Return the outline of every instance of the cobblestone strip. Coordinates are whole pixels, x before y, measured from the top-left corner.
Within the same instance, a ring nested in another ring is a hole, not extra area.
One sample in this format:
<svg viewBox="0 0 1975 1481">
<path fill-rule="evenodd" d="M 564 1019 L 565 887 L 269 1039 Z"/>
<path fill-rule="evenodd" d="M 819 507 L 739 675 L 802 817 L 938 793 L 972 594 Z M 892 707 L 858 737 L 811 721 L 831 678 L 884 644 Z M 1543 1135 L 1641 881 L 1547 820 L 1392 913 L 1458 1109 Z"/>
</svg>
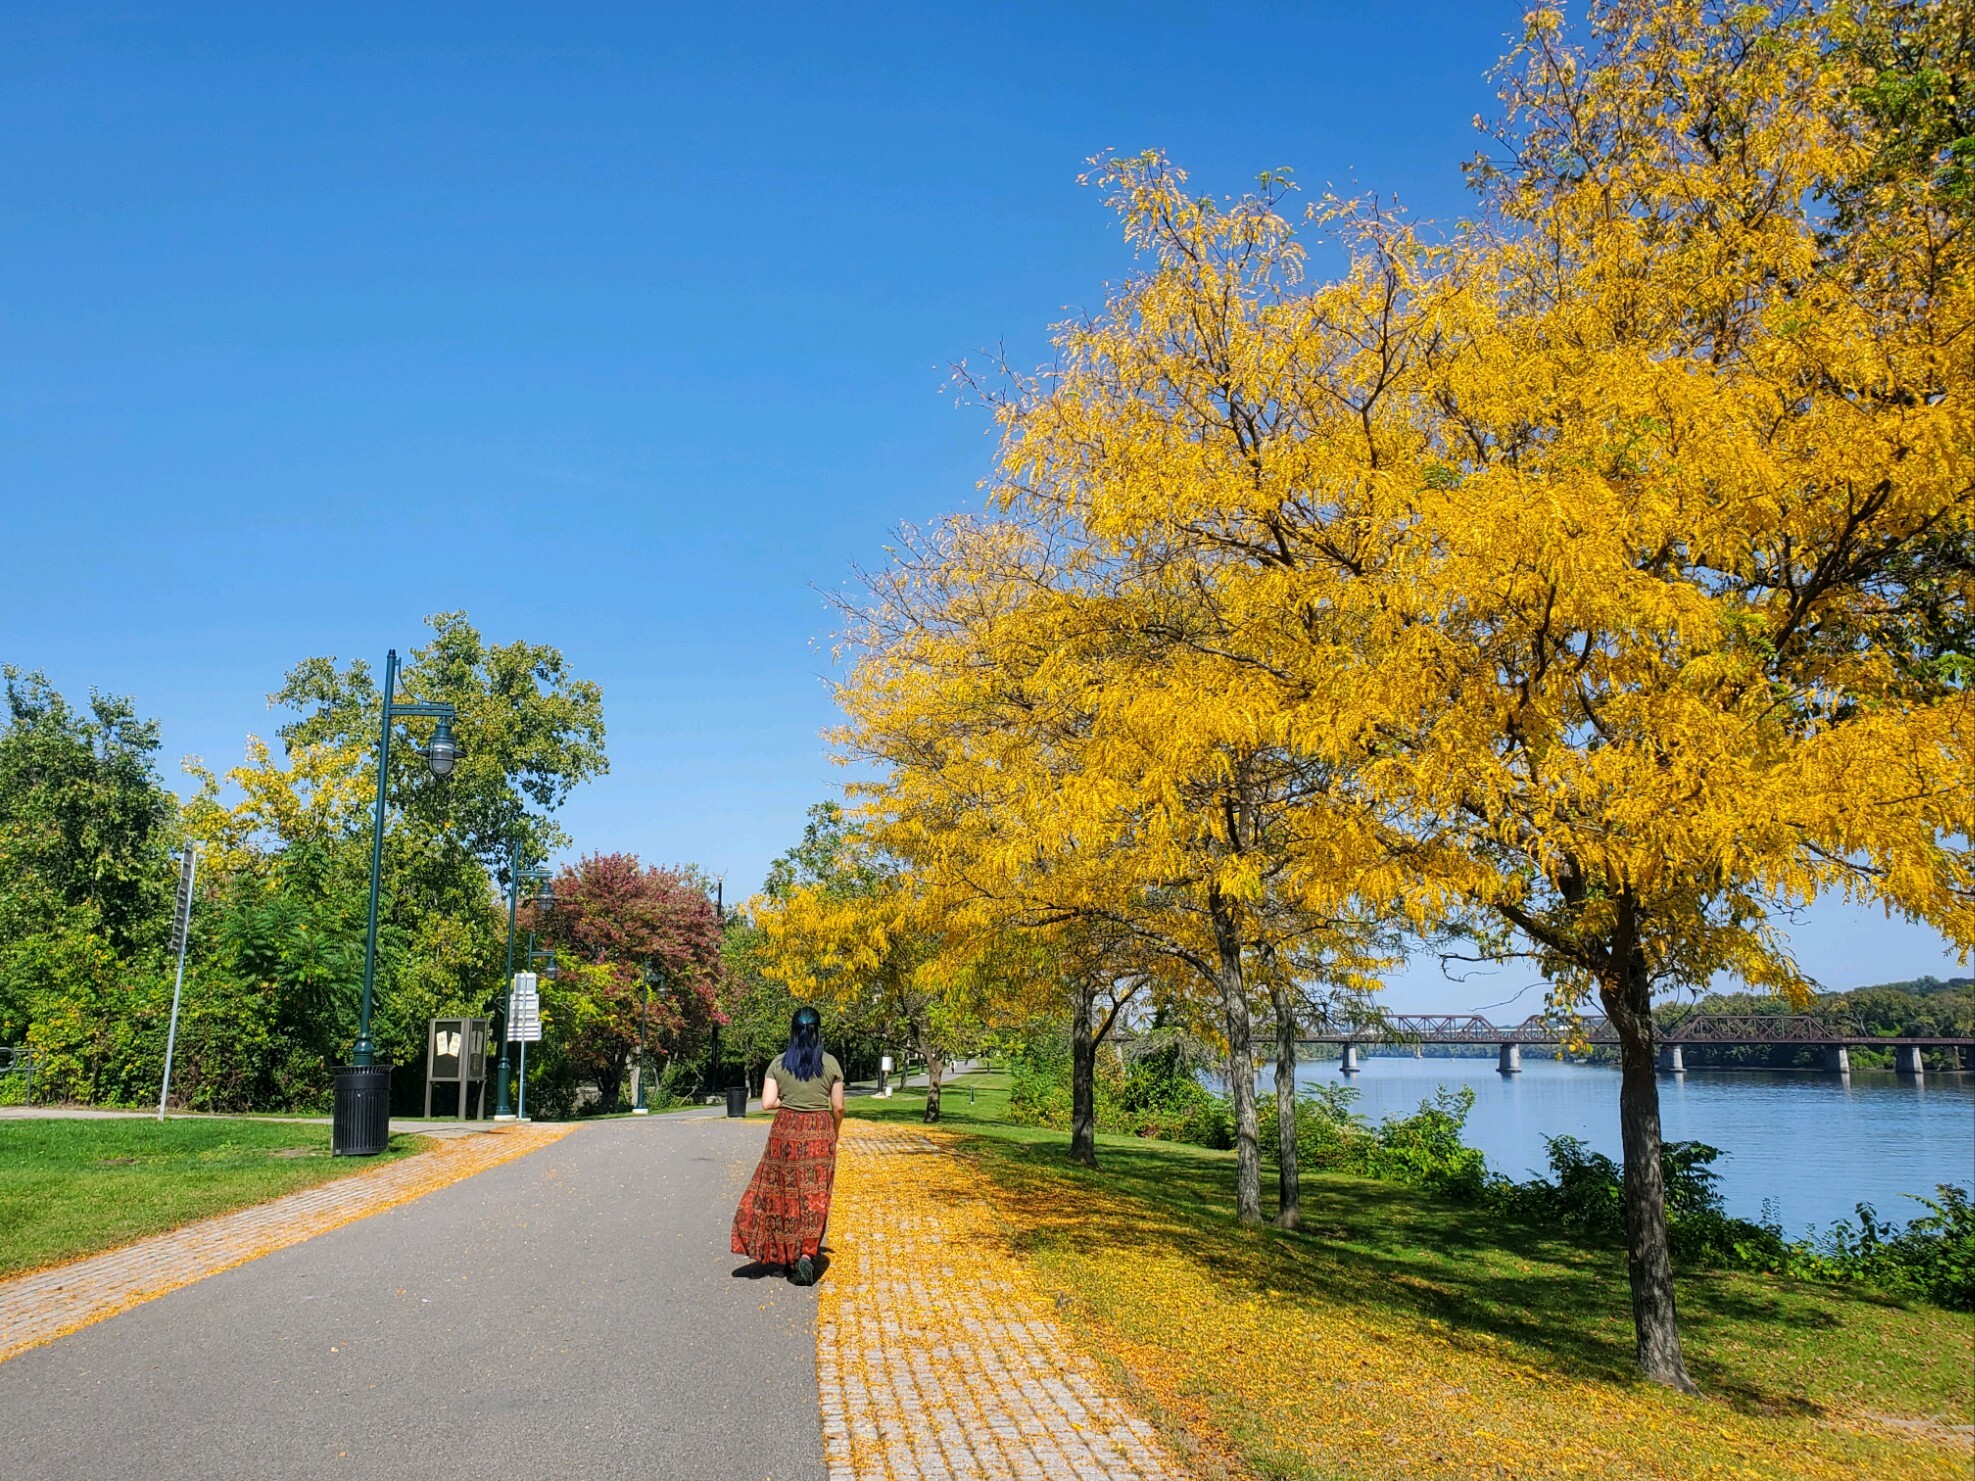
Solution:
<svg viewBox="0 0 1975 1481">
<path fill-rule="evenodd" d="M 969 1167 L 927 1136 L 850 1119 L 844 1124 L 828 1243 L 833 1260 L 818 1290 L 818 1374 L 829 1481 L 1056 1481 L 1150 1481 L 1184 1474 L 1150 1428 L 1071 1344 L 1004 1239 L 987 1189 Z"/>
<path fill-rule="evenodd" d="M 0 1362 L 129 1308 L 232 1267 L 408 1201 L 558 1140 L 573 1127 L 512 1126 L 474 1136 L 442 1141 L 423 1152 L 368 1171 L 354 1173 L 267 1202 L 195 1222 L 103 1253 L 0 1281 Z"/>
</svg>

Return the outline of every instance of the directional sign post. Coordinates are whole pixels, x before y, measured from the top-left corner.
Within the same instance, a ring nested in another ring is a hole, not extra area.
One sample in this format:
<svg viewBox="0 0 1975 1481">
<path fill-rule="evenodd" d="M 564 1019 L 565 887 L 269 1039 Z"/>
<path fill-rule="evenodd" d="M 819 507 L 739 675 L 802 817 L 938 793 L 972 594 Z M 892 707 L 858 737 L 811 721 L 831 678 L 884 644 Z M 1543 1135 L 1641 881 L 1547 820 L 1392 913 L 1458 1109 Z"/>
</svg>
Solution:
<svg viewBox="0 0 1975 1481">
<path fill-rule="evenodd" d="M 541 1040 L 541 1029 L 537 974 L 531 971 L 516 973 L 512 982 L 511 1005 L 506 1034 L 508 1041 L 520 1043 L 516 1120 L 526 1121 L 525 1098 L 527 1044 Z"/>
<path fill-rule="evenodd" d="M 182 853 L 171 946 L 177 959 L 176 975 L 158 1113 L 159 1121 L 165 1119 L 175 1044 L 175 1037 L 183 979 L 196 872 L 196 845 L 188 843 Z"/>
</svg>

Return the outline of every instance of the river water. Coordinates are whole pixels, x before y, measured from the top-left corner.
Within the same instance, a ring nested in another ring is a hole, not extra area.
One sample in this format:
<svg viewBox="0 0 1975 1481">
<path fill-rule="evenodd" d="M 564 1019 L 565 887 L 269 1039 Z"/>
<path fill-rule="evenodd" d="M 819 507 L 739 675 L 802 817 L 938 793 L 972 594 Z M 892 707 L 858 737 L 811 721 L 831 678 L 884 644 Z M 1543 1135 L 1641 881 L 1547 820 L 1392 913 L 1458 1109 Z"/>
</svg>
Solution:
<svg viewBox="0 0 1975 1481">
<path fill-rule="evenodd" d="M 1725 1152 L 1714 1165 L 1728 1212 L 1758 1218 L 1766 1201 L 1790 1235 L 1852 1215 L 1856 1202 L 1872 1203 L 1880 1215 L 1902 1222 L 1926 1210 L 1902 1194 L 1932 1194 L 1937 1184 L 1975 1185 L 1975 1074 L 1933 1074 L 1918 1082 L 1886 1072 L 1855 1072 L 1848 1078 L 1813 1072 L 1689 1070 L 1684 1076 L 1660 1076 L 1664 1133 L 1669 1140 L 1703 1141 Z M 1353 1108 L 1373 1121 L 1410 1113 L 1439 1086 L 1471 1085 L 1476 1097 L 1464 1139 L 1484 1153 L 1492 1169 L 1517 1180 L 1548 1172 L 1542 1138 L 1569 1133 L 1616 1160 L 1620 1157 L 1617 1069 L 1559 1062 L 1525 1048 L 1521 1074 L 1504 1076 L 1491 1058 L 1363 1057 L 1359 1073 L 1345 1078 L 1334 1059 L 1299 1065 L 1298 1085 L 1348 1081 L 1360 1094 Z"/>
</svg>

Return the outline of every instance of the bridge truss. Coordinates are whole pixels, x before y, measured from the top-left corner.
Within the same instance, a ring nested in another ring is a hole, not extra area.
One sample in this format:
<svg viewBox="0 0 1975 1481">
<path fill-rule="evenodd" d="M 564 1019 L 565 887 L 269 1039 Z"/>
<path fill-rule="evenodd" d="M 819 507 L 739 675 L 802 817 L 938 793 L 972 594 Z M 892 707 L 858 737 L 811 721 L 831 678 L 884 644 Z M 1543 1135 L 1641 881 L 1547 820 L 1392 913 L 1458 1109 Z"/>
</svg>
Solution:
<svg viewBox="0 0 1975 1481">
<path fill-rule="evenodd" d="M 1588 1015 L 1572 1020 L 1534 1014 L 1514 1026 L 1496 1025 L 1480 1015 L 1391 1015 L 1373 1023 L 1336 1025 L 1301 1037 L 1301 1042 L 1330 1044 L 1463 1045 L 1615 1045 L 1619 1036 L 1603 1015 Z M 1975 1047 L 1975 1037 L 1949 1036 L 1875 1037 L 1811 1014 L 1722 1014 L 1699 1012 L 1687 1016 L 1654 1040 L 1664 1046 L 1799 1045 L 1810 1047 Z"/>
</svg>

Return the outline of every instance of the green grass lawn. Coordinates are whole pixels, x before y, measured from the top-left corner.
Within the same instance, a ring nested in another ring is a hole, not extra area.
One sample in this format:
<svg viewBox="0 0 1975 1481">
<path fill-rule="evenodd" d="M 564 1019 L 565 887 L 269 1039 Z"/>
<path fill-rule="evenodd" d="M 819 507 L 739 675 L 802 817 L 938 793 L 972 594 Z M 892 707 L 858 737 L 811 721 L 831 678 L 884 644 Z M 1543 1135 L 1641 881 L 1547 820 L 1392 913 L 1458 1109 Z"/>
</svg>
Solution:
<svg viewBox="0 0 1975 1481">
<path fill-rule="evenodd" d="M 409 1154 L 424 1145 L 422 1137 L 394 1134 L 389 1149 L 378 1158 L 333 1158 L 330 1152 L 330 1128 L 317 1124 L 201 1117 L 158 1122 L 150 1118 L 26 1119 L 0 1121 L 0 1277 L 73 1259 L 208 1216 L 256 1203 Z"/>
<path fill-rule="evenodd" d="M 1708 1397 L 1697 1405 L 1639 1383 L 1633 1370 L 1631 1325 L 1622 1249 L 1561 1230 L 1532 1227 L 1401 1184 L 1330 1174 L 1305 1176 L 1303 1231 L 1243 1230 L 1233 1222 L 1233 1154 L 1134 1138 L 1100 1136 L 1098 1171 L 1071 1165 L 1064 1132 L 1007 1124 L 1005 1075 L 967 1075 L 944 1089 L 942 1123 L 1008 1197 L 1023 1254 L 1062 1304 L 1144 1368 L 1172 1371 L 1143 1398 L 1160 1415 L 1159 1392 L 1176 1397 L 1161 1421 L 1205 1426 L 1240 1458 L 1229 1474 L 1327 1476 L 1339 1462 L 1325 1425 L 1326 1363 L 1349 1359 L 1306 1349 L 1296 1366 L 1302 1391 L 1279 1396 L 1228 1350 L 1266 1350 L 1292 1329 L 1320 1334 L 1345 1327 L 1392 1352 L 1422 1352 L 1421 1371 L 1390 1378 L 1466 1396 L 1502 1379 L 1503 1406 L 1547 1381 L 1570 1386 L 1579 1408 L 1604 1396 L 1670 1429 L 1640 1436 L 1639 1474 L 1689 1475 L 1770 1442 L 1796 1448 L 1779 1474 L 1967 1474 L 1971 1458 L 1946 1427 L 1975 1423 L 1975 1318 L 1870 1292 L 1735 1272 L 1682 1271 L 1678 1293 L 1689 1367 Z M 922 1117 L 924 1092 L 849 1102 L 850 1115 L 912 1124 Z M 1155 1270 L 1187 1290 L 1167 1307 L 1145 1289 Z M 1532 1434 L 1556 1421 L 1559 1448 L 1574 1442 L 1562 1415 L 1530 1415 Z M 1350 1474 L 1388 1474 L 1353 1450 Z M 1916 1425 L 1941 1442 L 1938 1449 L 1899 1436 Z M 1411 1456 L 1446 1439 L 1421 1432 Z M 1433 1427 L 1432 1404 L 1419 1404 L 1420 1424 Z M 1273 1193 L 1274 1169 L 1264 1165 L 1265 1196 Z"/>
</svg>

